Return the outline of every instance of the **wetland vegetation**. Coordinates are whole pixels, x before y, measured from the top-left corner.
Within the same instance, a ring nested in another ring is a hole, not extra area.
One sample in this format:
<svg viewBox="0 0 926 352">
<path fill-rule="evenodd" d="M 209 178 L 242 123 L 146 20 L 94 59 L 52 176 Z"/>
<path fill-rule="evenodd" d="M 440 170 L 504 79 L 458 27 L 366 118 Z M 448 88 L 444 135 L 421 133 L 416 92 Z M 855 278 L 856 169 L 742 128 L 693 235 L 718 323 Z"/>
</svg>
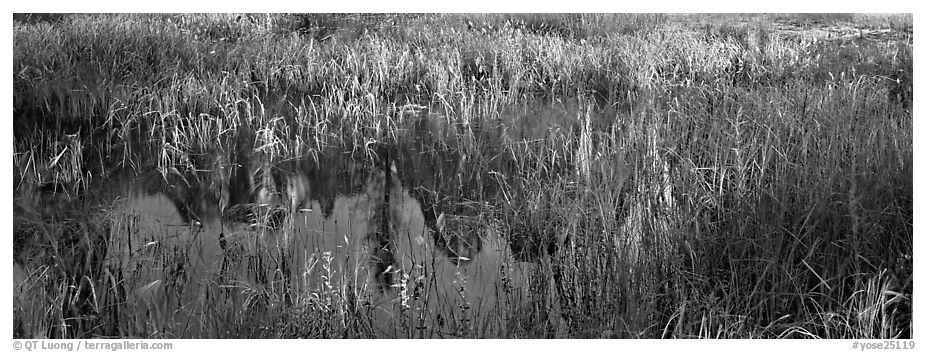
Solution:
<svg viewBox="0 0 926 352">
<path fill-rule="evenodd" d="M 435 14 L 15 14 L 13 30 L 13 198 L 14 337 L 247 338 L 493 337 L 498 338 L 910 338 L 912 323 L 912 100 L 912 15 Z"/>
</svg>

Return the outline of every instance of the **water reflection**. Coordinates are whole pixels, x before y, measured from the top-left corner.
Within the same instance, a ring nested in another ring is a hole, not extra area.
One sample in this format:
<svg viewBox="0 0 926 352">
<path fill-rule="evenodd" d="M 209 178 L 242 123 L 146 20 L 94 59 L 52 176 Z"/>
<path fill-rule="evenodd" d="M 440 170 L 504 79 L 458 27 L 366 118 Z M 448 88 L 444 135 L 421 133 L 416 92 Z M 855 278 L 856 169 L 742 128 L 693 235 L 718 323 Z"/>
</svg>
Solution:
<svg viewBox="0 0 926 352">
<path fill-rule="evenodd" d="M 86 187 L 84 196 L 101 193 L 99 204 L 113 204 L 105 214 L 113 233 L 107 237 L 106 260 L 114 281 L 125 287 L 125 301 L 135 317 L 157 317 L 127 322 L 116 335 L 162 331 L 181 336 L 248 336 L 222 330 L 225 326 L 243 326 L 241 321 L 222 321 L 221 317 L 240 320 L 244 309 L 253 319 L 261 309 L 295 309 L 301 307 L 352 307 L 373 319 L 356 336 L 411 337 L 469 336 L 511 336 L 492 332 L 505 329 L 507 319 L 530 303 L 539 260 L 566 240 L 558 237 L 570 212 L 562 206 L 577 196 L 571 183 L 611 183 L 618 192 L 625 173 L 617 163 L 593 153 L 619 151 L 615 132 L 593 134 L 589 114 L 568 106 L 557 108 L 524 106 L 507 109 L 495 119 L 437 116 L 423 109 L 390 112 L 398 122 L 388 130 L 390 144 L 341 140 L 321 132 L 316 145 L 335 144 L 344 147 L 299 152 L 308 156 L 280 162 L 280 156 L 261 148 L 261 135 L 242 126 L 199 153 L 150 150 L 142 135 L 130 150 L 137 152 L 127 157 L 143 176 L 135 177 L 136 170 L 108 170 Z M 49 210 L 37 217 L 54 221 L 69 218 L 50 205 L 55 200 L 34 208 Z M 548 184 L 558 187 L 554 193 L 543 190 Z M 177 159 L 161 160 L 162 153 Z M 272 326 L 257 321 L 254 326 Z M 26 202 L 13 201 L 17 208 Z"/>
<path fill-rule="evenodd" d="M 492 204 L 502 186 L 491 174 L 501 172 L 502 160 L 474 160 L 449 150 L 379 145 L 364 155 L 333 149 L 314 157 L 269 166 L 255 156 L 239 154 L 235 165 L 204 179 L 223 181 L 223 193 L 217 195 L 205 185 L 194 181 L 163 187 L 164 191 L 136 190 L 112 214 L 124 231 L 112 239 L 109 262 L 125 269 L 131 308 L 170 317 L 179 324 L 208 329 L 205 309 L 213 309 L 219 299 L 234 307 L 252 301 L 256 287 L 281 286 L 287 303 L 317 299 L 319 291 L 352 290 L 351 296 L 367 302 L 376 337 L 429 337 L 456 336 L 466 330 L 482 335 L 504 329 L 503 322 L 527 303 L 534 264 L 515 261 L 505 237 L 504 225 L 494 215 Z M 222 286 L 225 292 L 211 292 Z"/>
</svg>

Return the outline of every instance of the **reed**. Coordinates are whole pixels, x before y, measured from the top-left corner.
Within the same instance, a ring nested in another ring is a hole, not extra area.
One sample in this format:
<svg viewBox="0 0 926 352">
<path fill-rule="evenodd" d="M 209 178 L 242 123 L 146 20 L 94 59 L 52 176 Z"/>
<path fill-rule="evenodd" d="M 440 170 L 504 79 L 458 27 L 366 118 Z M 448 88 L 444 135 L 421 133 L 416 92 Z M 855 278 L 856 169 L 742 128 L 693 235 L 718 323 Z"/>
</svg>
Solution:
<svg viewBox="0 0 926 352">
<path fill-rule="evenodd" d="M 667 15 L 655 14 L 495 15 L 397 15 L 109 14 L 19 17 L 14 24 L 14 244 L 21 299 L 16 319 L 18 336 L 254 337 L 370 337 L 376 320 L 362 305 L 362 272 L 327 272 L 322 286 L 280 278 L 280 267 L 255 267 L 250 274 L 263 277 L 262 284 L 207 282 L 205 292 L 217 295 L 232 285 L 247 292 L 243 302 L 201 298 L 194 331 L 168 311 L 139 324 L 125 308 L 131 294 L 119 290 L 121 268 L 101 267 L 96 255 L 133 228 L 89 206 L 108 196 L 88 197 L 115 174 L 158 174 L 165 184 L 205 185 L 182 189 L 231 203 L 227 182 L 244 163 L 243 149 L 270 175 L 292 160 L 320 160 L 332 148 L 376 161 L 378 145 L 401 145 L 420 131 L 428 132 L 420 152 L 458 154 L 468 175 L 493 175 L 502 195 L 475 200 L 491 202 L 492 227 L 558 248 L 545 255 L 533 286 L 535 305 L 505 314 L 504 328 L 488 331 L 459 320 L 459 337 L 764 337 L 887 338 L 910 337 L 912 304 L 912 19 L 910 15 Z M 286 261 L 291 249 L 259 248 L 263 256 Z M 76 196 L 48 199 L 41 187 L 65 188 Z M 275 199 L 272 176 L 265 176 L 265 199 Z M 414 287 L 415 276 L 398 276 L 401 286 Z M 330 256 L 312 270 L 332 270 Z M 560 307 L 556 317 L 548 313 L 551 301 Z M 271 208 L 260 223 L 273 223 Z M 267 229 L 291 227 L 283 220 Z M 823 25 L 847 30 L 816 31 Z M 479 309 L 460 305 L 455 312 Z"/>
</svg>

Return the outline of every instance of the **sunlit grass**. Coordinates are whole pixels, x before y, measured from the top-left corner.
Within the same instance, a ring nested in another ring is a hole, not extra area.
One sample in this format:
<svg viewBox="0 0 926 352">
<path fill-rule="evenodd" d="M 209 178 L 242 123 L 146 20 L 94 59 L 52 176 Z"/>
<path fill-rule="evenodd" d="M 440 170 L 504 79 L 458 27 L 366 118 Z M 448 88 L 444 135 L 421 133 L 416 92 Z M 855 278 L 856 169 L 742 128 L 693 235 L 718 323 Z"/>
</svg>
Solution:
<svg viewBox="0 0 926 352">
<path fill-rule="evenodd" d="M 376 16 L 207 14 L 203 15 L 79 15 L 32 19 L 14 24 L 14 244 L 23 293 L 17 316 L 18 336 L 255 337 L 373 337 L 376 318 L 361 305 L 365 289 L 356 285 L 358 273 L 327 274 L 327 282 L 294 284 L 268 274 L 264 283 L 207 283 L 204 295 L 240 288 L 243 301 L 198 299 L 196 331 L 167 311 L 140 325 L 125 309 L 133 293 L 119 291 L 121 267 L 103 267 L 93 254 L 126 229 L 87 206 L 107 197 L 82 196 L 33 204 L 30 195 L 49 187 L 77 194 L 108 186 L 107 179 L 120 174 L 157 174 L 164 184 L 199 185 L 220 200 L 235 165 L 253 161 L 269 171 L 298 159 L 318 160 L 328 149 L 349 150 L 356 159 L 376 159 L 380 145 L 405 145 L 422 130 L 429 134 L 420 152 L 462 155 L 466 173 L 499 180 L 501 195 L 469 200 L 489 203 L 488 213 L 507 236 L 526 236 L 538 244 L 561 243 L 560 248 L 540 261 L 531 305 L 508 315 L 502 329 L 486 332 L 460 321 L 458 337 L 765 337 L 885 338 L 910 337 L 912 294 L 912 24 L 909 15 L 482 15 L 380 15 Z M 781 25 L 854 26 L 868 30 L 892 29 L 891 36 L 811 36 L 776 30 Z M 272 171 L 259 182 L 268 204 L 273 198 Z M 263 256 L 281 258 L 293 253 L 270 247 L 257 250 Z M 415 337 L 412 319 L 399 322 L 405 337 Z M 257 223 L 271 223 L 271 210 L 254 213 Z M 169 192 L 194 192 L 192 185 Z M 255 276 L 275 269 L 257 268 Z"/>
</svg>

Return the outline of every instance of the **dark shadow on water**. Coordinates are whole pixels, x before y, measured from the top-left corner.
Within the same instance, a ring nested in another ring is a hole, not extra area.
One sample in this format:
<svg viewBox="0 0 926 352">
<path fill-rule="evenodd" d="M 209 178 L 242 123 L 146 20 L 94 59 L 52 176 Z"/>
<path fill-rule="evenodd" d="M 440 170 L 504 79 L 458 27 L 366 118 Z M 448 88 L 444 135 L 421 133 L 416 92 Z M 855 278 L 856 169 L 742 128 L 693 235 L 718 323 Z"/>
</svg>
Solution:
<svg viewBox="0 0 926 352">
<path fill-rule="evenodd" d="M 448 329 L 465 321 L 489 321 L 491 314 L 509 314 L 522 308 L 531 284 L 532 271 L 542 254 L 555 252 L 555 243 L 538 242 L 534 231 L 512 225 L 512 198 L 520 190 L 508 183 L 523 171 L 512 151 L 504 149 L 498 137 L 507 133 L 500 125 L 448 126 L 432 119 L 422 119 L 399 132 L 396 144 L 375 143 L 359 147 L 328 148 L 296 160 L 275 161 L 255 148 L 253 134 L 241 134 L 228 155 L 199 155 L 198 164 L 219 166 L 194 168 L 192 172 L 112 171 L 108 180 L 97 180 L 77 194 L 66 193 L 65 197 L 106 205 L 104 216 L 115 230 L 107 245 L 106 265 L 120 272 L 124 306 L 147 314 L 160 313 L 169 324 L 181 321 L 203 321 L 211 309 L 239 307 L 245 302 L 275 301 L 294 308 L 304 304 L 304 293 L 332 289 L 331 284 L 354 289 L 353 295 L 369 301 L 375 336 L 405 336 L 414 330 L 397 331 L 394 320 L 406 304 L 418 305 L 435 314 L 417 322 L 421 336 L 458 336 Z M 39 209 L 61 191 L 55 183 L 33 187 Z M 465 129 L 475 141 L 468 150 L 445 140 L 452 129 Z M 211 329 L 208 323 L 197 323 L 195 336 Z M 253 287 L 270 287 L 255 300 Z M 459 312 L 463 301 L 481 306 Z M 122 327 L 123 331 L 146 331 L 144 326 Z M 486 324 L 485 335 L 504 327 Z M 562 177 L 553 169 L 544 171 L 544 177 Z M 409 291 L 416 292 L 409 304 L 401 299 Z"/>
</svg>

